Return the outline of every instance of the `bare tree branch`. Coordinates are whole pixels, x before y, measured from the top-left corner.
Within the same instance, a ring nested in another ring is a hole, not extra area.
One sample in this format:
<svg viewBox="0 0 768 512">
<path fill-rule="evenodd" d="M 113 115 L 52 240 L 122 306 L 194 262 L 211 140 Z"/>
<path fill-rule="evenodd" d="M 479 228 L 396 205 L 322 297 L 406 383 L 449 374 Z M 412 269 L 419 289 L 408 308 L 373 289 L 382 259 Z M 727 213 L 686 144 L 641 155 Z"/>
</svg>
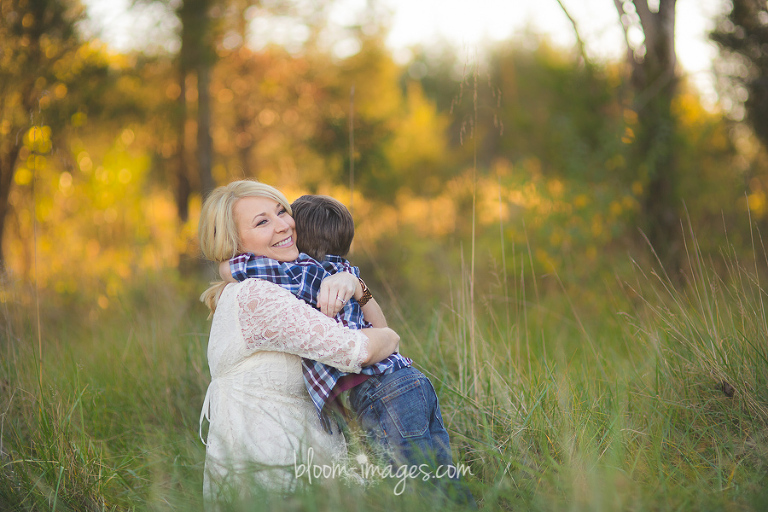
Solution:
<svg viewBox="0 0 768 512">
<path fill-rule="evenodd" d="M 629 23 L 627 19 L 626 12 L 624 8 L 621 0 L 614 0 L 614 5 L 615 5 L 619 15 L 619 20 L 622 27 L 626 45 L 627 51 L 627 61 L 631 63 L 634 61 L 634 52 L 630 43 L 629 36 Z"/>
<path fill-rule="evenodd" d="M 655 18 L 656 14 L 651 11 L 646 0 L 632 0 L 641 22 L 643 32 L 646 36 L 646 41 L 653 40 L 655 39 L 655 27 L 656 29 Z"/>
<path fill-rule="evenodd" d="M 584 42 L 580 35 L 580 34 L 576 20 L 572 17 L 561 0 L 556 0 L 561 9 L 569 20 L 572 25 L 578 48 L 581 56 L 585 65 L 589 65 L 589 60 L 586 51 Z"/>
</svg>

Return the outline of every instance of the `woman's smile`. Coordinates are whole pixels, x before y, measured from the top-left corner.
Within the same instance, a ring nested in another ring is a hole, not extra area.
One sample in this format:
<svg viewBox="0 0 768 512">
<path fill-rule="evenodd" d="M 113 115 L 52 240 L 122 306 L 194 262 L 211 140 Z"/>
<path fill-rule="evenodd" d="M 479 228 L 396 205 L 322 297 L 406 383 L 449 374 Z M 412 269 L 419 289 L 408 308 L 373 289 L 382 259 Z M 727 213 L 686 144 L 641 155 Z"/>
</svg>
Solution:
<svg viewBox="0 0 768 512">
<path fill-rule="evenodd" d="M 294 238 L 290 237 L 286 239 L 273 245 L 273 247 L 284 247 L 289 246 L 293 244 L 293 239 Z"/>
<path fill-rule="evenodd" d="M 269 198 L 263 197 L 246 197 L 238 200 L 234 205 L 233 212 L 238 231 L 241 252 L 249 252 L 259 256 L 264 256 L 279 261 L 292 261 L 298 258 L 299 252 L 296 246 L 294 233 L 295 225 L 294 220 L 283 205 Z"/>
</svg>

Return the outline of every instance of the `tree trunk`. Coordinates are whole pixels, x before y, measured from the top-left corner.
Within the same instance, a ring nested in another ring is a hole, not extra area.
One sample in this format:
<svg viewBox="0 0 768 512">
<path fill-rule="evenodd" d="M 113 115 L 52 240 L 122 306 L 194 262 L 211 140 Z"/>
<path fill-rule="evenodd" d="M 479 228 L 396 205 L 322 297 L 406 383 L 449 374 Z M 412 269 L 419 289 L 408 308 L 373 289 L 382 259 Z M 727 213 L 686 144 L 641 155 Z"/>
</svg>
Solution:
<svg viewBox="0 0 768 512">
<path fill-rule="evenodd" d="M 203 50 L 204 55 L 197 64 L 198 110 L 197 137 L 197 160 L 202 198 L 205 198 L 214 187 L 214 181 L 212 177 L 212 142 L 210 133 L 211 123 L 210 90 L 210 61 L 206 58 L 207 50 Z"/>
<path fill-rule="evenodd" d="M 15 143 L 6 154 L 0 155 L 0 275 L 4 274 L 6 267 L 6 259 L 5 247 L 3 243 L 7 216 L 9 211 L 9 203 L 10 191 L 12 186 L 15 167 L 20 149 L 20 145 Z"/>
<path fill-rule="evenodd" d="M 638 116 L 636 136 L 630 155 L 639 181 L 644 184 L 644 194 L 641 199 L 642 217 L 641 227 L 655 252 L 669 274 L 673 277 L 679 273 L 680 248 L 678 181 L 675 148 L 675 122 L 672 112 L 672 102 L 677 91 L 676 56 L 674 44 L 675 0 L 660 0 L 657 13 L 650 10 L 647 0 L 632 0 L 638 14 L 645 41 L 641 48 L 629 48 L 628 57 L 632 68 L 631 85 L 634 92 L 634 108 Z M 621 0 L 614 0 L 620 15 L 625 15 Z M 630 25 L 624 23 L 625 35 Z"/>
<path fill-rule="evenodd" d="M 176 118 L 175 121 L 177 136 L 176 154 L 174 158 L 176 171 L 174 187 L 174 195 L 176 203 L 178 217 L 182 224 L 187 222 L 189 214 L 189 198 L 192 192 L 191 185 L 188 175 L 189 171 L 187 167 L 186 149 L 186 121 L 187 117 L 186 92 L 186 80 L 187 74 L 183 57 L 179 59 L 179 79 L 180 93 L 175 114 Z"/>
<path fill-rule="evenodd" d="M 181 47 L 179 56 L 183 82 L 190 71 L 195 73 L 197 80 L 197 121 L 196 154 L 199 190 L 204 197 L 214 186 L 211 170 L 212 162 L 212 143 L 210 133 L 211 115 L 209 85 L 214 52 L 211 46 L 211 26 L 209 14 L 211 0 L 183 0 L 177 12 L 181 25 Z M 179 136 L 183 137 L 187 114 L 186 103 L 182 110 L 183 120 L 179 126 Z M 183 191 L 180 187 L 187 187 L 187 199 L 192 188 L 188 180 L 185 184 L 179 181 L 179 201 Z M 180 101 L 185 101 L 185 83 L 181 83 L 182 95 Z M 179 159 L 180 176 L 182 167 L 186 162 L 186 158 Z M 179 147 L 185 147 L 184 142 Z M 188 173 L 185 178 L 189 179 Z"/>
</svg>

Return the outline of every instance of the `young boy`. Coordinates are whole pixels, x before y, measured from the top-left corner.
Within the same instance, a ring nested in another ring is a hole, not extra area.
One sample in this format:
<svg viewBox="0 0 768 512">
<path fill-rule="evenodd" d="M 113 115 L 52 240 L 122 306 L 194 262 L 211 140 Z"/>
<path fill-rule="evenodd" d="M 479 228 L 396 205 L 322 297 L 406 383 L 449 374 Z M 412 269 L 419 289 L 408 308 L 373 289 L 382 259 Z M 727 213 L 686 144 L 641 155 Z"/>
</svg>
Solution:
<svg viewBox="0 0 768 512">
<path fill-rule="evenodd" d="M 326 365 L 306 359 L 302 361 L 305 384 L 326 429 L 330 429 L 330 422 L 325 410 L 341 392 L 349 390 L 349 406 L 367 434 L 378 442 L 393 463 L 400 465 L 418 465 L 427 461 L 444 466 L 453 465 L 448 433 L 444 427 L 437 396 L 430 381 L 419 371 L 412 367 L 410 359 L 395 352 L 383 361 L 363 369 L 361 374 L 346 374 Z M 351 215 L 345 206 L 331 197 L 304 195 L 291 205 L 296 226 L 297 246 L 301 253 L 298 259 L 292 262 L 282 262 L 251 254 L 241 254 L 229 260 L 229 269 L 233 278 L 239 281 L 249 278 L 261 278 L 280 285 L 315 308 L 321 281 L 325 276 L 341 271 L 350 272 L 360 280 L 364 293 L 359 302 L 351 297 L 335 318 L 349 328 L 358 329 L 373 326 L 364 318 L 362 308 L 373 298 L 359 275 L 359 270 L 345 259 L 354 236 L 354 225 Z M 386 322 L 377 305 L 366 309 L 375 317 L 377 326 L 385 326 Z"/>
</svg>

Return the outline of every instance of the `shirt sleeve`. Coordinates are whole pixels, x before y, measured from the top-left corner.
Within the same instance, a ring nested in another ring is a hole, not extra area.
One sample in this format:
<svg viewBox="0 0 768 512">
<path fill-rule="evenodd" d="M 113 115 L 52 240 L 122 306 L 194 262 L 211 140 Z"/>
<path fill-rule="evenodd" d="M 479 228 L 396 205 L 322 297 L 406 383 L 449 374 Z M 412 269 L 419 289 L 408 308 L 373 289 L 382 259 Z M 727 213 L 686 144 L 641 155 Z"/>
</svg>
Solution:
<svg viewBox="0 0 768 512">
<path fill-rule="evenodd" d="M 288 266 L 275 260 L 261 256 L 257 256 L 251 253 L 244 253 L 234 257 L 229 260 L 231 274 L 236 281 L 243 281 L 250 278 L 255 278 L 264 279 L 279 285 L 288 286 L 294 284 L 291 276 L 287 272 Z"/>
<path fill-rule="evenodd" d="M 249 260 L 255 256 L 250 253 L 244 253 L 234 257 L 229 260 L 230 270 L 233 278 L 238 281 L 242 281 L 248 278 L 247 271 L 247 264 Z"/>
<path fill-rule="evenodd" d="M 348 272 L 359 278 L 360 274 L 358 267 L 352 266 L 347 259 L 333 255 L 327 255 L 325 260 L 321 262 L 321 264 L 325 270 L 332 274 L 339 272 Z"/>
<path fill-rule="evenodd" d="M 302 302 L 287 291 L 278 286 L 263 280 L 255 279 L 244 282 L 238 293 L 238 315 L 247 350 L 264 350 L 284 352 L 315 360 L 349 373 L 359 373 L 363 362 L 368 357 L 368 338 L 361 331 L 349 329 Z"/>
</svg>

